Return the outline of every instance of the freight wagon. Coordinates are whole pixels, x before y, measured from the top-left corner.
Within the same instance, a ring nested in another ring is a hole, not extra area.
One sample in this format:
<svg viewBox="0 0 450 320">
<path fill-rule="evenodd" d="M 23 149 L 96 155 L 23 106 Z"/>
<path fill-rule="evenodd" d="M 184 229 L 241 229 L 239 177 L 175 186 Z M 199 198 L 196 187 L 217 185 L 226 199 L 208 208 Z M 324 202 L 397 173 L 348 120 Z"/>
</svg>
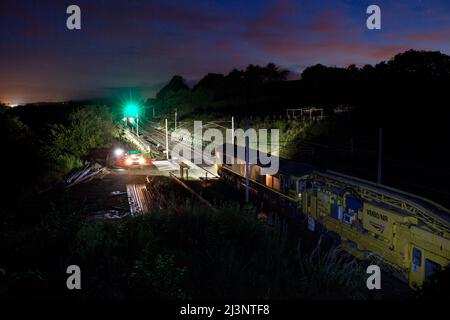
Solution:
<svg viewBox="0 0 450 320">
<path fill-rule="evenodd" d="M 308 218 L 308 229 L 316 233 L 320 226 L 337 236 L 343 249 L 359 259 L 377 259 L 402 279 L 407 281 L 410 287 L 416 288 L 422 285 L 434 272 L 447 266 L 450 261 L 450 210 L 428 199 L 386 186 L 335 172 L 318 169 L 306 164 L 294 162 L 279 158 L 280 169 L 276 175 L 261 175 L 262 164 L 257 163 L 249 164 L 249 180 L 252 186 L 271 193 L 275 197 L 293 204 L 299 212 Z M 245 155 L 238 145 L 228 149 L 234 152 L 228 154 L 224 145 L 222 151 L 215 154 L 222 159 L 217 166 L 220 177 L 240 183 L 245 179 L 246 172 L 245 159 L 238 155 Z"/>
</svg>

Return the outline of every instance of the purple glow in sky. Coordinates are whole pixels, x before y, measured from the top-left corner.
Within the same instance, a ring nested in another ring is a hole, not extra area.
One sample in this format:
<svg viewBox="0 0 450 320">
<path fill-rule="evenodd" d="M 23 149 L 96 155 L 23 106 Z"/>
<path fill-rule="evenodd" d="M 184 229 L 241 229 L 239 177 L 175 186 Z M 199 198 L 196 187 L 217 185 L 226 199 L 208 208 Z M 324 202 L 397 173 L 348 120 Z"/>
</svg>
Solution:
<svg viewBox="0 0 450 320">
<path fill-rule="evenodd" d="M 329 0 L 319 1 L 284 0 L 278 1 L 253 1 L 245 0 L 208 1 L 80 0 L 73 1 L 27 0 L 1 0 L 0 8 L 0 101 L 20 102 L 51 101 L 107 96 L 117 89 L 130 87 L 137 88 L 144 96 L 151 96 L 176 73 L 190 80 L 198 80 L 209 72 L 226 73 L 235 68 L 243 68 L 250 63 L 257 64 L 275 63 L 292 71 L 295 78 L 307 66 L 318 63 L 327 65 L 372 64 L 391 58 L 395 54 L 412 48 L 420 50 L 437 50 L 450 54 L 450 2 L 444 0 L 374 1 L 355 0 L 333 1 Z M 366 8 L 373 3 L 379 5 L 382 11 L 382 30 L 371 30 L 366 29 Z M 71 31 L 66 28 L 66 7 L 76 3 L 81 9 L 81 30 Z"/>
</svg>

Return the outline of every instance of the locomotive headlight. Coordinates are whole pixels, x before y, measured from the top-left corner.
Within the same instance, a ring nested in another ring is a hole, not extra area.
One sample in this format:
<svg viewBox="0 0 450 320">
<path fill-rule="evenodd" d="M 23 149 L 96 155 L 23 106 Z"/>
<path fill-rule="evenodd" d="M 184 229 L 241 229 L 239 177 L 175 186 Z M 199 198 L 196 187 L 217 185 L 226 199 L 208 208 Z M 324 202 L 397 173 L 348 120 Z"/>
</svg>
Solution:
<svg viewBox="0 0 450 320">
<path fill-rule="evenodd" d="M 118 148 L 114 150 L 114 153 L 116 157 L 122 156 L 124 154 L 124 150 L 120 148 Z"/>
</svg>

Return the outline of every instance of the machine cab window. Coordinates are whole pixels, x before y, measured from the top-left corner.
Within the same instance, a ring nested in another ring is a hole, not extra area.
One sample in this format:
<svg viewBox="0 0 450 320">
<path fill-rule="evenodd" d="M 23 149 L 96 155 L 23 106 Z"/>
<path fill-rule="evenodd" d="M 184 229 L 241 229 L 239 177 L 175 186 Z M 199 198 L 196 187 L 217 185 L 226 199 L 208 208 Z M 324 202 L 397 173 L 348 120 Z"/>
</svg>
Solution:
<svg viewBox="0 0 450 320">
<path fill-rule="evenodd" d="M 440 271 L 441 269 L 441 265 L 431 260 L 427 259 L 425 259 L 425 279 L 428 280 L 429 280 L 432 275 L 437 271 Z"/>
<path fill-rule="evenodd" d="M 412 262 L 415 267 L 420 267 L 422 264 L 422 253 L 420 249 L 414 247 L 413 249 L 412 256 Z"/>
</svg>

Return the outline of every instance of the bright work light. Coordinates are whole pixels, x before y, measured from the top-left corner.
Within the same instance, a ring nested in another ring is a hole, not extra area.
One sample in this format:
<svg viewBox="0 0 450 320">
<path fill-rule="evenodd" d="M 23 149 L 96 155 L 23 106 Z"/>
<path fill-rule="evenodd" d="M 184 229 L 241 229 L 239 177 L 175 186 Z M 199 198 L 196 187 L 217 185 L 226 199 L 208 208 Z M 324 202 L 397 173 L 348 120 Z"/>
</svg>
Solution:
<svg viewBox="0 0 450 320">
<path fill-rule="evenodd" d="M 116 156 L 118 157 L 123 155 L 124 154 L 124 150 L 120 148 L 118 148 L 114 150 L 114 152 L 115 156 Z"/>
</svg>

